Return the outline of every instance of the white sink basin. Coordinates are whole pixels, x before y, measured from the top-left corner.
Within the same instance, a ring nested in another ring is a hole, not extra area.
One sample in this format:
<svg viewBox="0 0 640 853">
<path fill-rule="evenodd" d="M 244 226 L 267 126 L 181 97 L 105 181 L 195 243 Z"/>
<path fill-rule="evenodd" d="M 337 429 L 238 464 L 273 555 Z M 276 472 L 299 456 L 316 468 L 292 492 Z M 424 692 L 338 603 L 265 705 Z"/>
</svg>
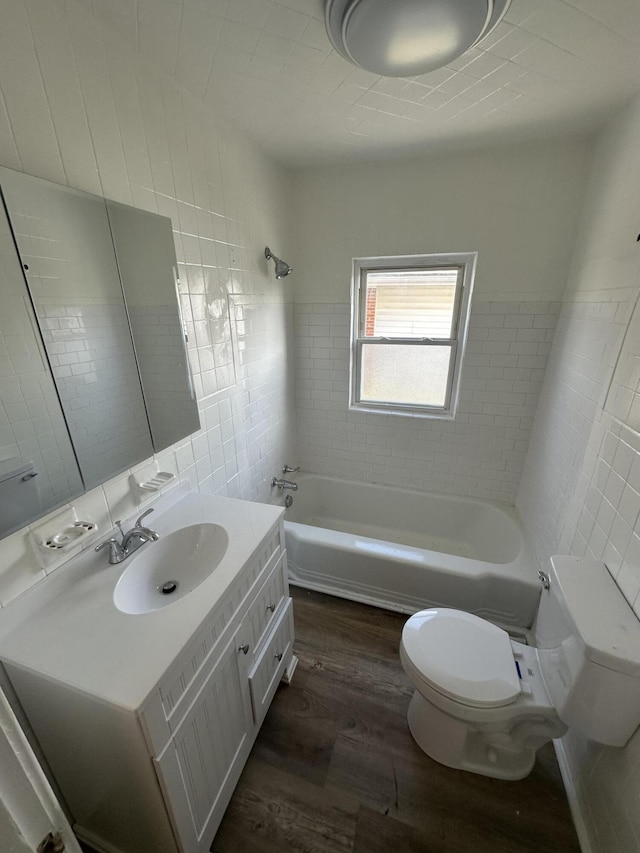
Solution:
<svg viewBox="0 0 640 853">
<path fill-rule="evenodd" d="M 116 607 L 122 612 L 129 614 L 144 614 L 164 607 L 179 600 L 199 586 L 218 566 L 226 553 L 229 542 L 227 531 L 217 524 L 203 523 L 184 527 L 155 541 L 142 545 L 138 555 L 134 556 L 117 583 L 113 597 Z"/>
</svg>

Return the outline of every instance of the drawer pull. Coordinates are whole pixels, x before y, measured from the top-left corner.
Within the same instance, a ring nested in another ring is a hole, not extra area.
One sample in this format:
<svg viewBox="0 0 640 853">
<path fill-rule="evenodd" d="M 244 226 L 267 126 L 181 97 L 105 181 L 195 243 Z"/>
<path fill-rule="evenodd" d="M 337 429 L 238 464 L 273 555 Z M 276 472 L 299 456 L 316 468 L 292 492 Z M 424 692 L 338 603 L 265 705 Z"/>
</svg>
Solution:
<svg viewBox="0 0 640 853">
<path fill-rule="evenodd" d="M 282 653 L 278 653 L 274 656 L 279 663 L 282 659 L 283 655 Z"/>
<path fill-rule="evenodd" d="M 247 655 L 249 651 L 249 644 L 244 644 L 239 647 L 238 651 L 242 651 L 245 655 Z"/>
<path fill-rule="evenodd" d="M 267 610 L 269 610 L 272 614 L 275 610 L 275 606 L 276 607 L 275 603 L 270 603 L 272 604 L 267 605 Z"/>
</svg>

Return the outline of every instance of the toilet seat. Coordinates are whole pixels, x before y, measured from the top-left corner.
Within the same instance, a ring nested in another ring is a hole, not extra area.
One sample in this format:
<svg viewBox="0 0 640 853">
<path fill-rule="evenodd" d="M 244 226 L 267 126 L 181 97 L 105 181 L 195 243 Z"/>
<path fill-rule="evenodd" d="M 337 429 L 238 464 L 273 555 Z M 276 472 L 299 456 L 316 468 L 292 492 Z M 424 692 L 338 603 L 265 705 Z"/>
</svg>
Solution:
<svg viewBox="0 0 640 853">
<path fill-rule="evenodd" d="M 405 662 L 410 665 L 416 680 L 454 701 L 468 706 L 480 708 L 497 708 L 513 703 L 522 693 L 509 636 L 505 631 L 473 614 L 453 609 L 435 608 L 418 612 L 407 621 L 403 629 L 402 640 Z"/>
</svg>

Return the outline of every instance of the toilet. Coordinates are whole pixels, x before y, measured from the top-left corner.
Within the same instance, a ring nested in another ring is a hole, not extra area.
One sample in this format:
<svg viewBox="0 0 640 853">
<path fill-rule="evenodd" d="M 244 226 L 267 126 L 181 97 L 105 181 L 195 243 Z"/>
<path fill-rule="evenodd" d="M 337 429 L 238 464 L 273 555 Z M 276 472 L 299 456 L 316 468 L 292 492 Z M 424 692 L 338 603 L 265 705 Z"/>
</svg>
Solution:
<svg viewBox="0 0 640 853">
<path fill-rule="evenodd" d="M 529 646 L 514 640 L 503 629 L 473 614 L 453 609 L 437 608 L 423 610 L 410 617 L 404 626 L 400 648 L 401 662 L 415 689 L 408 711 L 408 725 L 413 738 L 428 756 L 447 766 L 501 779 L 516 780 L 526 777 L 534 765 L 537 748 L 572 728 L 591 740 L 612 746 L 624 746 L 640 723 L 640 623 L 604 564 L 586 558 L 554 556 L 548 576 L 540 571 L 543 586 L 534 632 L 535 645 Z"/>
</svg>

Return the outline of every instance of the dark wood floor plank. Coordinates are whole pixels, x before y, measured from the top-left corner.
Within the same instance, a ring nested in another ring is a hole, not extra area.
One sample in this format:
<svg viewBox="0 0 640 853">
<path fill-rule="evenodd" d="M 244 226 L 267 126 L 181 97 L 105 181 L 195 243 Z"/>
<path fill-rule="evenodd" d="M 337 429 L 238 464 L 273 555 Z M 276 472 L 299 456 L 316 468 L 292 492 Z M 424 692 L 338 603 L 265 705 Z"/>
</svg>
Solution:
<svg viewBox="0 0 640 853">
<path fill-rule="evenodd" d="M 505 782 L 446 768 L 429 759 L 413 742 L 406 723 L 406 711 L 413 690 L 399 662 L 399 641 L 405 616 L 295 588 L 293 592 L 299 666 L 291 686 L 279 689 L 212 848 L 215 853 L 287 850 L 365 853 L 414 853 L 580 853 L 552 747 L 543 750 L 530 777 L 519 782 Z"/>
<path fill-rule="evenodd" d="M 413 690 L 399 662 L 399 643 L 405 616 L 292 587 L 296 633 L 295 650 L 301 660 L 291 685 L 279 687 L 211 849 L 215 853 L 580 853 L 552 745 L 542 748 L 530 777 L 518 782 L 505 782 L 447 768 L 429 759 L 415 744 L 406 724 L 406 712 Z"/>
<path fill-rule="evenodd" d="M 313 785 L 305 780 L 262 763 L 252 754 L 211 849 L 217 853 L 290 853 L 352 853 L 359 805 L 356 798 Z"/>
</svg>

